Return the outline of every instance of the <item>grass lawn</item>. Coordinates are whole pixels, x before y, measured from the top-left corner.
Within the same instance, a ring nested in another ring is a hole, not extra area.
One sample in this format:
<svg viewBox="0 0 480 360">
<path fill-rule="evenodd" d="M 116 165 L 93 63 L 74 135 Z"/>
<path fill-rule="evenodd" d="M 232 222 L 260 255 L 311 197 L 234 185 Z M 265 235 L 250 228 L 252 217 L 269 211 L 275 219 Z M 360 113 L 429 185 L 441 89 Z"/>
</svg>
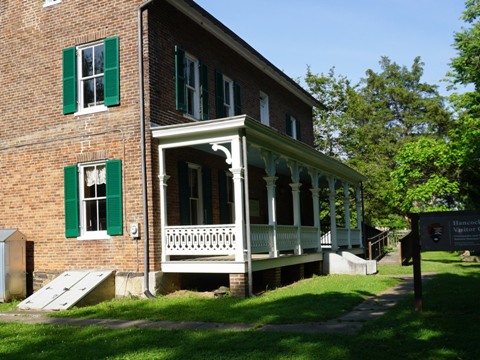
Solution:
<svg viewBox="0 0 480 360">
<path fill-rule="evenodd" d="M 40 325 L 0 324 L 0 359 L 183 359 L 374 359 L 454 359 L 459 360 L 480 359 L 480 345 L 478 341 L 480 318 L 480 264 L 461 263 L 459 257 L 448 253 L 424 253 L 422 264 L 422 271 L 434 271 L 439 274 L 424 286 L 423 313 L 415 313 L 413 303 L 413 295 L 408 295 L 385 315 L 377 320 L 366 324 L 359 335 L 282 333 L 251 331 L 178 331 L 151 329 L 138 329 L 112 330 L 96 327 L 81 328 Z M 71 311 L 74 316 L 95 317 L 170 319 L 255 322 L 259 324 L 270 323 L 318 321 L 348 310 L 365 297 L 395 284 L 396 279 L 380 276 L 357 277 L 343 276 L 326 276 L 303 281 L 289 287 L 273 291 L 252 299 L 239 300 L 227 298 L 220 299 L 176 298 L 162 297 L 154 301 L 133 300 L 108 302 L 99 306 Z M 412 268 L 380 267 L 380 273 L 412 273 Z"/>
</svg>

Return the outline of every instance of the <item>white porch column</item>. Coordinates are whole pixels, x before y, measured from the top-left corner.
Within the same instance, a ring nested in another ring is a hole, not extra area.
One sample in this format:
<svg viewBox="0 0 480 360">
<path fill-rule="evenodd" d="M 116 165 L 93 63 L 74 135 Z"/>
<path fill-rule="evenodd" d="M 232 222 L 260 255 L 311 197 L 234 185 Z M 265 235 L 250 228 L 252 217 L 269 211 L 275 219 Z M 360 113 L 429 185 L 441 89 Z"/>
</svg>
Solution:
<svg viewBox="0 0 480 360">
<path fill-rule="evenodd" d="M 350 208 L 350 203 L 349 184 L 347 183 L 343 183 L 344 195 L 344 201 L 345 221 L 345 226 L 347 230 L 347 239 L 348 249 L 352 249 L 351 238 L 351 229 Z"/>
<path fill-rule="evenodd" d="M 297 162 L 288 160 L 287 163 L 288 167 L 290 168 L 291 174 L 292 183 L 289 184 L 292 190 L 293 219 L 293 224 L 297 229 L 297 237 L 296 241 L 297 245 L 295 251 L 296 254 L 302 254 L 301 237 L 301 219 L 300 188 L 302 185 L 300 182 L 300 168 Z"/>
<path fill-rule="evenodd" d="M 169 260 L 170 256 L 167 256 L 166 252 L 167 246 L 166 241 L 167 243 L 165 228 L 168 224 L 167 223 L 167 200 L 166 196 L 167 192 L 167 182 L 170 176 L 166 175 L 165 170 L 165 152 L 163 148 L 159 147 L 159 170 L 160 192 L 160 214 L 161 234 L 162 242 L 161 261 L 164 262 Z"/>
<path fill-rule="evenodd" d="M 319 180 L 318 171 L 315 169 L 311 169 L 309 172 L 311 179 L 312 183 L 312 187 L 310 190 L 312 194 L 313 208 L 314 227 L 317 229 L 318 248 L 321 252 L 321 233 L 320 216 L 319 195 L 320 191 L 319 186 Z"/>
<path fill-rule="evenodd" d="M 331 234 L 332 250 L 334 251 L 338 251 L 337 237 L 336 214 L 336 208 L 335 199 L 336 191 L 335 184 L 336 180 L 333 176 L 329 176 L 328 179 L 329 185 L 329 189 L 330 193 L 329 194 L 330 212 Z"/>
<path fill-rule="evenodd" d="M 359 231 L 359 241 L 362 248 L 363 248 L 363 243 L 362 238 L 363 240 L 362 225 L 362 207 L 361 190 L 361 186 L 357 185 L 355 189 L 356 193 L 356 202 L 357 222 L 357 228 Z"/>
<path fill-rule="evenodd" d="M 275 195 L 276 183 L 278 177 L 274 176 L 270 176 L 262 178 L 266 181 L 268 204 L 268 213 L 269 225 L 272 226 L 273 230 L 272 236 L 270 240 L 271 241 L 270 246 L 271 252 L 270 250 L 270 255 L 275 257 L 278 256 L 278 252 L 276 238 L 276 199 Z"/>
<path fill-rule="evenodd" d="M 234 198 L 235 212 L 235 236 L 236 242 L 235 261 L 241 262 L 246 261 L 245 229 L 244 206 L 248 206 L 248 199 L 244 199 L 243 168 L 241 138 L 238 136 L 231 141 L 232 165 L 230 169 L 233 175 Z"/>
<path fill-rule="evenodd" d="M 303 185 L 300 183 L 289 183 L 292 190 L 293 210 L 294 223 L 293 224 L 297 229 L 297 247 L 294 253 L 299 255 L 303 253 L 301 243 L 301 220 L 300 197 L 300 187 Z"/>
<path fill-rule="evenodd" d="M 274 175 L 276 175 L 276 162 L 278 158 L 271 151 L 262 150 L 261 153 L 265 166 L 265 171 L 267 175 L 264 179 L 266 182 L 268 202 L 269 225 L 273 226 L 270 241 L 270 257 L 277 257 L 279 254 L 277 243 L 277 237 L 276 204 L 276 182 L 278 178 Z"/>
</svg>

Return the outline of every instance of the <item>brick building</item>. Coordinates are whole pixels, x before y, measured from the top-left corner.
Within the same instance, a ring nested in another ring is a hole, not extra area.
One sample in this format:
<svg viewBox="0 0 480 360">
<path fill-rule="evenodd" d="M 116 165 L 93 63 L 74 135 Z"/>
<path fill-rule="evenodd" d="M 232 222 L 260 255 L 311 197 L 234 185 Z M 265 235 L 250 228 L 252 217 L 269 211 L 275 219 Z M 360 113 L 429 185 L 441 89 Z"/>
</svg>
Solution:
<svg viewBox="0 0 480 360">
<path fill-rule="evenodd" d="M 250 46 L 191 0 L 123 0 L 113 1 L 59 0 L 7 1 L 0 2 L 0 115 L 0 228 L 17 228 L 28 238 L 28 274 L 33 291 L 67 269 L 115 269 L 118 296 L 147 290 L 165 292 L 176 288 L 230 285 L 234 294 L 244 297 L 252 286 L 276 285 L 321 271 L 324 251 L 344 247 L 353 252 L 362 252 L 360 189 L 364 176 L 313 149 L 312 107 L 322 107 L 316 100 Z M 320 215 L 325 207 L 328 232 L 321 228 Z M 343 224 L 337 224 L 337 214 L 342 212 Z M 336 203 L 340 193 L 341 209 Z"/>
</svg>

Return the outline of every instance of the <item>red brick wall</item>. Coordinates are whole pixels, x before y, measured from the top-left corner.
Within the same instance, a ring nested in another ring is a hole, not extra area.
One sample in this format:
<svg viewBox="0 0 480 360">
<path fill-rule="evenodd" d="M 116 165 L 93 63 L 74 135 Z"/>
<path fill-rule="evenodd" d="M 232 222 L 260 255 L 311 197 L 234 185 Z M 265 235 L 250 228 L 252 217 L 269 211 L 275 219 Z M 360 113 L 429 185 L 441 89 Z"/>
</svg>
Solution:
<svg viewBox="0 0 480 360">
<path fill-rule="evenodd" d="M 29 255 L 29 271 L 35 271 L 34 287 L 38 288 L 42 283 L 50 280 L 51 276 L 68 269 L 102 268 L 129 271 L 142 270 L 143 257 L 136 259 L 137 245 L 128 235 L 128 222 L 142 222 L 139 132 L 137 53 L 137 27 L 136 10 L 141 1 L 124 0 L 120 1 L 96 1 L 94 6 L 87 0 L 66 1 L 43 9 L 43 1 L 10 1 L 2 1 L 0 15 L 1 28 L 0 33 L 0 61 L 2 90 L 0 96 L 0 169 L 1 176 L 0 197 L 0 228 L 19 228 L 33 245 L 33 257 Z M 122 159 L 124 194 L 124 236 L 113 236 L 110 240 L 80 241 L 75 238 L 65 238 L 64 221 L 63 168 L 89 158 L 94 158 Z M 111 36 L 120 36 L 120 71 L 121 105 L 105 112 L 82 116 L 62 115 L 62 49 Z M 142 240 L 137 248 L 143 255 Z"/>
<path fill-rule="evenodd" d="M 28 1 L 7 0 L 0 3 L 0 78 L 2 86 L 0 93 L 0 228 L 18 228 L 34 246 L 29 266 L 38 276 L 33 280 L 36 288 L 55 274 L 70 269 L 102 268 L 123 271 L 143 271 L 143 221 L 141 179 L 137 36 L 137 8 L 144 0 L 90 1 L 86 0 L 64 1 L 57 5 L 44 8 L 42 0 Z M 157 1 L 145 17 L 145 28 L 149 27 L 149 36 L 145 40 L 145 55 L 151 55 L 145 63 L 147 130 L 150 120 L 163 125 L 189 121 L 175 107 L 174 46 L 178 45 L 208 64 L 211 118 L 215 118 L 214 71 L 218 69 L 241 85 L 244 112 L 255 119 L 259 119 L 259 91 L 269 94 L 271 126 L 285 132 L 285 113 L 290 113 L 302 122 L 302 141 L 313 144 L 310 108 L 253 66 L 241 59 L 231 50 L 163 1 Z M 100 158 L 121 159 L 123 171 L 124 234 L 107 240 L 85 241 L 64 237 L 63 168 L 81 161 Z M 120 105 L 104 112 L 80 116 L 62 114 L 62 49 L 112 36 L 120 37 Z M 147 174 L 151 255 L 150 270 L 159 270 L 161 251 L 159 221 L 158 154 L 147 135 Z M 177 157 L 169 157 L 169 197 L 175 197 L 176 176 L 175 161 L 188 154 L 179 153 Z M 227 168 L 222 158 L 206 159 L 199 156 L 200 162 L 208 162 L 212 168 L 213 182 L 216 187 L 217 168 Z M 129 222 L 140 222 L 142 237 L 137 243 L 128 236 Z M 169 221 L 175 222 L 177 201 L 173 201 L 169 207 Z M 251 189 L 255 197 L 265 199 L 264 189 Z M 261 169 L 253 169 L 251 173 L 258 178 L 263 177 Z M 214 187 L 211 194 L 218 197 L 218 190 Z"/>
</svg>

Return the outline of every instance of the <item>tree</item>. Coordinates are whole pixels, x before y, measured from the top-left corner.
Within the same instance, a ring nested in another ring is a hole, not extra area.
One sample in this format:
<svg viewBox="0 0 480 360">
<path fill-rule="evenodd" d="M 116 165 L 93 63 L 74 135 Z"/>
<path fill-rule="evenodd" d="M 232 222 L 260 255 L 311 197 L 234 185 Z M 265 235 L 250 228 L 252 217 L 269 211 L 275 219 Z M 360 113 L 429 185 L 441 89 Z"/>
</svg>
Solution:
<svg viewBox="0 0 480 360">
<path fill-rule="evenodd" d="M 458 158 L 447 141 L 440 138 L 422 137 L 413 142 L 404 145 L 395 158 L 396 162 L 395 170 L 391 173 L 393 186 L 392 201 L 394 206 L 401 210 L 405 215 L 412 212 L 419 212 L 447 210 L 457 205 L 456 197 L 459 192 L 459 183 L 456 179 L 457 163 Z"/>
<path fill-rule="evenodd" d="M 452 71 L 448 73 L 451 83 L 451 88 L 460 85 L 473 87 L 474 91 L 467 91 L 463 93 L 455 93 L 449 98 L 457 114 L 456 127 L 450 134 L 452 145 L 458 153 L 460 170 L 461 194 L 465 209 L 475 209 L 479 207 L 480 199 L 480 191 L 478 184 L 480 177 L 480 144 L 478 140 L 480 135 L 480 6 L 480 0 L 467 0 L 462 18 L 469 26 L 456 33 L 454 37 L 454 47 L 457 51 L 457 56 L 453 58 L 450 64 Z"/>
<path fill-rule="evenodd" d="M 314 76 L 309 69 L 307 73 L 307 82 L 313 95 L 326 105 L 327 110 L 318 112 L 315 120 L 318 128 L 323 130 L 317 132 L 317 145 L 322 151 L 344 159 L 349 165 L 368 176 L 369 180 L 364 187 L 365 209 L 366 219 L 374 224 L 383 225 L 394 214 L 402 215 L 402 211 L 392 199 L 395 188 L 390 176 L 396 165 L 395 157 L 405 144 L 413 142 L 420 136 L 444 139 L 449 130 L 451 123 L 449 113 L 444 106 L 444 98 L 438 94 L 437 87 L 421 81 L 424 65 L 419 57 L 415 58 L 411 67 L 400 66 L 383 56 L 380 61 L 381 72 L 367 70 L 366 76 L 358 85 L 352 86 L 344 76 L 336 78 L 332 68 L 328 75 Z"/>
<path fill-rule="evenodd" d="M 312 73 L 308 65 L 305 80 L 310 92 L 325 106 L 321 109 L 314 109 L 314 122 L 315 144 L 316 148 L 323 153 L 336 158 L 344 158 L 344 152 L 342 148 L 340 140 L 341 130 L 346 120 L 345 114 L 351 101 L 349 98 L 355 94 L 354 87 L 352 87 L 349 80 L 344 76 L 340 75 L 336 78 L 334 66 L 332 67 L 326 75 L 322 73 L 320 75 Z"/>
</svg>

